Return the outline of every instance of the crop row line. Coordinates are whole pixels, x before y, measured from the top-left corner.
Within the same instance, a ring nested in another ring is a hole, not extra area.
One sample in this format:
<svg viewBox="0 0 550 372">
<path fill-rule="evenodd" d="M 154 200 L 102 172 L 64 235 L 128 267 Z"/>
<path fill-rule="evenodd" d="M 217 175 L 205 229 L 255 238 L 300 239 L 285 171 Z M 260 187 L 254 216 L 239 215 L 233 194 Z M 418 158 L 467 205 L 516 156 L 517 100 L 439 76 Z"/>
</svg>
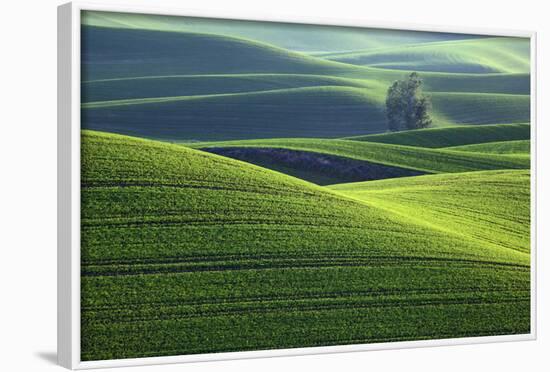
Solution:
<svg viewBox="0 0 550 372">
<path fill-rule="evenodd" d="M 108 188 L 116 187 L 116 188 L 139 187 L 147 188 L 151 187 L 185 189 L 192 189 L 220 191 L 232 191 L 250 194 L 288 195 L 291 196 L 301 195 L 312 196 L 318 196 L 318 193 L 304 191 L 303 189 L 293 189 L 292 192 L 287 191 L 283 188 L 276 188 L 264 185 L 256 190 L 258 185 L 251 185 L 247 188 L 231 187 L 222 187 L 222 186 L 190 184 L 158 182 L 154 182 L 116 181 L 90 181 L 88 180 L 81 183 L 81 189 Z"/>
<path fill-rule="evenodd" d="M 358 303 L 348 302 L 337 304 L 326 304 L 304 305 L 298 306 L 291 304 L 286 304 L 282 306 L 237 308 L 233 309 L 215 309 L 184 314 L 180 313 L 148 317 L 140 317 L 121 319 L 106 319 L 102 322 L 92 322 L 95 324 L 108 324 L 157 322 L 209 317 L 207 318 L 234 316 L 287 312 L 297 313 L 304 312 L 324 312 L 344 309 L 353 310 L 358 310 L 372 308 L 385 308 L 396 307 L 400 308 L 407 307 L 435 307 L 445 305 L 457 305 L 500 304 L 516 303 L 529 301 L 529 296 L 517 297 L 497 299 L 451 299 L 415 300 L 393 300 L 381 302 Z M 83 324 L 87 324 L 89 320 L 84 314 L 83 320 Z"/>
<path fill-rule="evenodd" d="M 129 265 L 140 264 L 184 263 L 203 262 L 213 262 L 239 260 L 299 259 L 316 259 L 320 258 L 327 259 L 367 259 L 374 262 L 379 261 L 458 261 L 471 263 L 490 264 L 508 266 L 520 266 L 529 269 L 529 265 L 522 265 L 503 262 L 477 260 L 460 258 L 440 257 L 418 256 L 392 256 L 370 255 L 352 253 L 340 254 L 336 254 L 329 252 L 325 254 L 314 253 L 290 252 L 282 253 L 241 254 L 229 253 L 220 253 L 204 255 L 176 256 L 170 256 L 155 258 L 129 258 L 117 260 L 112 259 L 106 260 L 85 260 L 82 264 L 85 266 L 89 265 L 96 266 L 119 264 L 125 264 Z"/>
<path fill-rule="evenodd" d="M 275 226 L 286 226 L 314 228 L 333 227 L 342 227 L 359 229 L 366 227 L 359 225 L 338 225 L 333 223 L 329 218 L 325 218 L 326 223 L 320 223 L 316 221 L 309 223 L 302 222 L 298 223 L 291 222 L 291 219 L 276 221 L 269 219 L 262 220 L 256 219 L 202 219 L 191 219 L 187 220 L 183 218 L 171 218 L 164 217 L 164 220 L 146 220 L 136 219 L 133 221 L 116 221 L 104 222 L 100 220 L 93 223 L 90 221 L 83 221 L 82 226 L 83 229 L 103 228 L 107 227 L 112 228 L 130 228 L 146 226 L 154 227 L 169 226 L 214 226 L 237 225 L 245 225 L 252 226 L 256 225 Z"/>
<path fill-rule="evenodd" d="M 451 338 L 504 335 L 529 333 L 529 328 L 522 329 L 518 328 L 501 326 L 498 330 L 486 330 L 464 331 L 454 330 L 450 332 L 408 333 L 403 333 L 397 336 L 377 337 L 346 338 L 346 337 L 327 338 L 320 341 L 315 341 L 299 339 L 294 342 L 290 342 L 291 336 L 287 337 L 285 343 L 244 344 L 237 346 L 223 346 L 215 348 L 195 347 L 168 349 L 163 345 L 162 349 L 146 351 L 140 350 L 139 353 L 132 353 L 127 350 L 123 350 L 121 354 L 115 354 L 119 358 L 161 356 L 184 355 L 217 352 L 224 352 L 269 349 L 291 348 L 300 347 L 317 347 L 335 345 L 366 344 L 371 343 L 394 342 L 413 340 L 440 339 Z M 90 360 L 109 359 L 114 357 L 107 355 L 103 356 L 104 350 L 102 343 L 99 354 L 94 354 L 94 351 L 82 352 L 82 360 Z"/>
<path fill-rule="evenodd" d="M 486 293 L 517 292 L 525 292 L 529 293 L 529 288 L 521 287 L 504 287 L 500 288 L 496 287 L 489 290 L 478 287 L 454 287 L 439 288 L 423 287 L 425 288 L 395 289 L 381 289 L 366 291 L 338 291 L 318 293 L 311 293 L 276 295 L 273 294 L 260 296 L 262 295 L 235 297 L 211 298 L 205 300 L 183 301 L 181 299 L 169 301 L 161 301 L 139 302 L 111 305 L 106 305 L 82 306 L 82 312 L 95 311 L 108 311 L 140 309 L 147 307 L 153 308 L 164 307 L 198 306 L 207 305 L 226 305 L 259 302 L 294 301 L 321 300 L 331 300 L 340 299 L 348 297 L 379 297 L 401 295 L 435 295 L 443 293 L 451 293 L 459 294 L 478 293 L 482 291 Z"/>
<path fill-rule="evenodd" d="M 314 268 L 323 267 L 359 267 L 407 265 L 419 265 L 433 267 L 452 263 L 454 267 L 489 267 L 493 266 L 527 270 L 528 266 L 518 264 L 476 261 L 456 259 L 428 260 L 429 265 L 423 260 L 378 260 L 374 261 L 369 259 L 342 259 L 328 258 L 326 259 L 292 259 L 247 261 L 219 262 L 214 264 L 206 263 L 180 263 L 125 265 L 102 265 L 95 267 L 91 265 L 82 265 L 81 270 L 81 276 L 115 276 L 191 272 L 257 270 Z"/>
</svg>

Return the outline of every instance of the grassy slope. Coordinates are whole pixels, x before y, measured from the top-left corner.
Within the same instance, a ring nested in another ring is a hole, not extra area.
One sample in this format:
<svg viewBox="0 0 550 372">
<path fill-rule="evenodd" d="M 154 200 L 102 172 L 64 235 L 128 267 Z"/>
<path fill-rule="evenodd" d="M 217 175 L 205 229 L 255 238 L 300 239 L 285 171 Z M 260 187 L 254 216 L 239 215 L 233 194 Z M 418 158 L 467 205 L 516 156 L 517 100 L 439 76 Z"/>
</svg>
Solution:
<svg viewBox="0 0 550 372">
<path fill-rule="evenodd" d="M 278 148 L 302 151 L 306 151 L 338 156 L 359 160 L 433 173 L 462 172 L 480 170 L 503 169 L 525 169 L 530 167 L 529 159 L 523 156 L 509 155 L 485 154 L 424 148 L 345 140 L 294 138 L 286 139 L 271 139 L 200 143 L 191 145 L 197 148 L 249 147 L 270 148 Z"/>
<path fill-rule="evenodd" d="M 452 147 L 449 147 L 448 150 L 464 151 L 473 152 L 483 153 L 504 154 L 513 154 L 530 155 L 530 140 L 517 140 L 515 141 L 509 141 L 493 142 L 476 144 Z"/>
<path fill-rule="evenodd" d="M 313 87 L 244 93 L 146 98 L 83 103 L 84 128 L 152 138 L 178 141 L 187 140 L 222 140 L 285 137 L 339 137 L 384 132 L 387 127 L 382 98 L 378 89 L 330 86 Z M 481 124 L 509 122 L 524 122 L 529 120 L 529 96 L 519 95 L 434 93 L 432 97 L 434 108 L 434 124 L 442 126 L 456 124 Z"/>
<path fill-rule="evenodd" d="M 277 73 L 331 75 L 359 74 L 363 71 L 361 67 L 323 60 L 258 42 L 219 35 L 128 29 L 122 29 L 82 26 L 82 81 L 102 79 L 190 74 Z M 130 69 L 129 61 L 134 61 Z"/>
<path fill-rule="evenodd" d="M 401 177 L 414 176 L 426 173 L 425 172 L 353 159 L 346 157 L 323 154 L 317 152 L 301 151 L 277 148 L 251 147 L 209 147 L 201 150 L 253 164 L 320 185 L 324 185 Z"/>
<path fill-rule="evenodd" d="M 424 89 L 429 92 L 453 92 L 478 93 L 522 94 L 526 95 L 530 95 L 530 74 L 526 73 L 494 74 L 460 74 L 438 73 L 422 72 L 420 75 L 424 83 Z M 398 73 L 393 70 L 390 81 L 403 79 L 405 75 L 403 72 Z M 376 71 L 384 71 L 381 69 L 376 69 Z M 389 78 L 391 76 L 381 75 Z"/>
<path fill-rule="evenodd" d="M 530 121 L 530 95 L 488 94 L 466 93 L 432 93 L 431 98 L 433 109 L 432 113 L 436 121 L 436 125 L 453 124 L 486 124 L 509 123 L 524 123 Z"/>
<path fill-rule="evenodd" d="M 438 230 L 290 177 L 239 162 L 175 145 L 84 131 L 82 141 L 82 360 L 185 354 L 205 352 L 262 349 L 450 337 L 523 333 L 529 332 L 529 255 L 494 244 L 479 244 L 479 240 Z"/>
<path fill-rule="evenodd" d="M 401 215 L 420 220 L 430 226 L 435 226 L 444 231 L 458 232 L 487 244 L 494 243 L 507 248 L 529 253 L 530 241 L 530 179 L 528 170 L 474 172 L 459 174 L 434 175 L 377 181 L 337 185 L 329 188 L 364 201 L 368 204 L 388 209 Z"/>
<path fill-rule="evenodd" d="M 83 75 L 82 96 L 87 108 L 84 112 L 86 128 L 167 140 L 223 140 L 268 137 L 335 137 L 383 132 L 386 128 L 383 112 L 386 87 L 394 80 L 402 77 L 404 72 L 356 66 L 328 61 L 257 42 L 217 35 L 83 26 Z M 529 74 L 451 74 L 427 73 L 423 75 L 428 90 L 432 90 L 434 122 L 436 126 L 520 122 L 529 121 Z M 206 118 L 202 110 L 207 103 L 213 114 Z M 251 122 L 262 123 L 261 130 L 250 130 Z M 450 92 L 488 92 L 492 94 L 454 93 Z M 235 98 L 219 95 L 228 93 L 236 94 Z M 356 96 L 369 97 L 358 103 Z M 141 107 L 120 107 L 132 103 Z M 279 93 L 267 93 L 275 88 Z M 326 100 L 340 101 L 336 105 Z M 129 69 L 127 61 L 134 61 Z M 273 105 L 267 100 L 276 99 Z M 190 99 L 202 100 L 190 103 Z M 319 129 L 313 128 L 317 121 Z"/>
<path fill-rule="evenodd" d="M 114 100 L 159 97 L 203 95 L 252 92 L 294 88 L 323 86 L 337 86 L 363 88 L 380 92 L 386 88 L 383 83 L 373 80 L 353 79 L 319 75 L 292 74 L 223 74 L 221 75 L 187 75 L 161 76 L 99 80 L 83 82 L 82 91 L 82 102 L 110 101 Z"/>
<path fill-rule="evenodd" d="M 368 89 L 372 92 L 376 92 L 382 102 L 391 81 L 404 78 L 404 74 L 388 73 L 382 70 L 371 69 L 365 71 L 365 78 L 344 78 L 328 75 L 271 73 L 253 74 L 170 75 L 166 76 L 148 76 L 128 78 L 117 78 L 82 81 L 82 102 L 88 102 L 151 97 L 201 95 L 233 93 L 316 86 L 343 86 Z M 431 73 L 422 75 L 427 92 L 446 92 L 524 94 L 530 94 L 529 74 L 449 74 Z"/>
<path fill-rule="evenodd" d="M 207 74 L 300 74 L 334 76 L 353 78 L 368 80 L 370 85 L 382 85 L 386 88 L 393 81 L 404 77 L 407 72 L 337 63 L 252 41 L 218 35 L 93 27 L 83 26 L 83 81 L 111 79 Z M 523 94 L 529 94 L 529 74 L 452 74 L 425 72 L 421 74 L 425 82 L 427 90 L 434 91 Z M 170 84 L 170 80 L 164 79 L 157 82 L 151 80 L 134 82 L 134 89 L 138 83 L 146 83 L 158 85 L 164 83 Z M 115 88 L 120 84 L 125 88 L 124 83 L 111 82 Z M 151 50 L 145 59 L 143 55 L 143 50 Z M 133 61 L 132 68 L 128 68 L 128 61 Z M 222 91 L 210 91 L 207 93 L 222 93 Z M 104 81 L 99 87 L 109 85 Z M 385 88 L 380 94 L 385 95 Z"/>
<path fill-rule="evenodd" d="M 176 140 L 220 140 L 250 138 L 283 137 L 337 137 L 386 130 L 385 116 L 375 96 L 365 89 L 342 87 L 311 87 L 263 92 L 202 96 L 167 97 L 151 99 L 120 101 L 112 101 L 86 104 L 82 114 L 85 128 L 159 139 Z"/>
<path fill-rule="evenodd" d="M 488 142 L 519 140 L 529 140 L 531 128 L 529 124 L 498 124 L 494 125 L 474 126 L 466 126 L 442 128 L 434 128 L 396 132 L 346 138 L 352 140 L 402 145 L 435 148 L 476 144 Z"/>
<path fill-rule="evenodd" d="M 323 56 L 327 59 L 351 64 L 372 66 L 393 69 L 424 71 L 432 71 L 458 73 L 528 73 L 530 69 L 530 52 L 528 39 L 495 37 L 482 39 L 451 41 L 422 44 L 411 46 L 402 46 L 372 51 L 347 53 L 339 53 Z"/>
<path fill-rule="evenodd" d="M 394 46 L 415 43 L 460 39 L 468 39 L 478 37 L 473 35 L 405 31 L 399 30 L 368 29 L 314 25 L 246 21 L 185 17 L 177 17 L 123 13 L 85 11 L 82 16 L 82 24 L 118 28 L 127 28 L 151 30 L 208 33 L 224 35 L 257 40 L 284 48 L 293 50 L 317 52 L 331 50 L 345 50 L 386 47 L 390 45 Z"/>
</svg>

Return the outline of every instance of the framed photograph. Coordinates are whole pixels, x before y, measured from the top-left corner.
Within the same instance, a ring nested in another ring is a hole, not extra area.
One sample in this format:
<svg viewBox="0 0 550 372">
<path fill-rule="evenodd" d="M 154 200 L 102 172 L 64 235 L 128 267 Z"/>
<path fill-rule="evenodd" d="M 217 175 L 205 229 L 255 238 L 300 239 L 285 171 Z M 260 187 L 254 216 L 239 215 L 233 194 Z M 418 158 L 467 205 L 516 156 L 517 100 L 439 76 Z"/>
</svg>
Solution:
<svg viewBox="0 0 550 372">
<path fill-rule="evenodd" d="M 59 7 L 58 254 L 58 354 L 60 365 L 73 369 L 506 341 L 531 340 L 536 336 L 535 229 L 535 33 L 373 23 L 358 21 L 203 12 L 74 2 Z"/>
</svg>

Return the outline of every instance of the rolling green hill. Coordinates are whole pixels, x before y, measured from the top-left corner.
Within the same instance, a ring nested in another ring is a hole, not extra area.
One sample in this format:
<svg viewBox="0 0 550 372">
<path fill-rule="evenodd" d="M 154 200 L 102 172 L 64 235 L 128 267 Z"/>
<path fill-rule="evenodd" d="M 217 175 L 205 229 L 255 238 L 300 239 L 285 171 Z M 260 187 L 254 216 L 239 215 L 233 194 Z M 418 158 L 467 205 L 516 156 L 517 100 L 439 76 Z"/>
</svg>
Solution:
<svg viewBox="0 0 550 372">
<path fill-rule="evenodd" d="M 331 75 L 359 74 L 363 71 L 361 67 L 328 61 L 253 41 L 219 35 L 160 31 L 82 26 L 82 81 L 116 78 L 194 74 L 275 73 Z"/>
<path fill-rule="evenodd" d="M 142 77 L 113 79 L 103 79 L 83 82 L 81 99 L 83 103 L 124 99 L 218 94 L 250 92 L 293 88 L 323 86 L 338 86 L 358 88 L 364 88 L 379 95 L 381 103 L 385 96 L 387 88 L 392 80 L 403 78 L 402 74 L 383 74 L 379 77 L 375 71 L 365 71 L 367 79 L 355 78 L 346 78 L 324 75 L 300 74 L 246 74 L 147 76 Z M 434 92 L 460 92 L 526 94 L 530 94 L 529 74 L 489 74 L 485 75 L 473 74 L 468 75 L 442 74 L 422 74 L 427 91 Z"/>
<path fill-rule="evenodd" d="M 528 39 L 435 33 L 84 11 L 82 15 L 81 84 L 81 361 L 369 343 L 529 333 L 531 325 L 530 214 L 530 56 Z M 431 97 L 434 128 L 387 134 L 385 99 L 389 85 L 413 71 L 420 72 L 424 90 Z"/>
<path fill-rule="evenodd" d="M 331 189 L 359 199 L 370 205 L 389 210 L 408 218 L 415 219 L 429 226 L 460 233 L 488 244 L 494 243 L 507 248 L 523 252 L 530 252 L 530 174 L 528 170 L 519 170 L 515 171 L 503 170 L 501 171 L 471 172 L 460 174 L 446 174 L 347 184 L 331 186 Z"/>
<path fill-rule="evenodd" d="M 489 142 L 520 140 L 528 140 L 530 137 L 531 128 L 529 124 L 498 124 L 494 125 L 472 126 L 463 126 L 440 128 L 433 128 L 395 132 L 346 138 L 350 140 L 363 141 L 421 147 L 436 148 L 477 144 Z"/>
<path fill-rule="evenodd" d="M 404 77 L 407 72 L 376 68 L 372 68 L 334 62 L 248 40 L 218 35 L 84 26 L 82 30 L 83 48 L 82 80 L 86 82 L 96 80 L 153 77 L 170 77 L 174 75 L 189 75 L 214 74 L 218 75 L 241 74 L 299 74 L 335 76 L 370 80 L 370 84 L 380 84 L 387 87 L 393 81 Z M 427 89 L 432 91 L 523 94 L 529 94 L 529 73 L 499 74 L 446 74 L 423 71 L 422 76 L 425 81 Z M 132 82 L 136 84 L 142 83 L 171 84 L 169 80 L 164 79 L 156 82 L 150 80 Z M 150 50 L 146 58 L 143 58 L 143 50 Z M 209 93 L 223 93 L 223 91 L 211 92 Z M 350 80 L 350 86 L 356 86 Z"/>
<path fill-rule="evenodd" d="M 483 153 L 506 154 L 517 154 L 530 155 L 530 140 L 517 140 L 515 141 L 511 141 L 493 142 L 476 144 L 452 147 L 447 148 L 448 150 L 452 150 L 474 152 Z"/>
<path fill-rule="evenodd" d="M 117 28 L 141 29 L 145 30 L 189 32 L 216 34 L 256 40 L 292 50 L 314 52 L 325 51 L 361 49 L 403 45 L 425 42 L 478 38 L 474 35 L 423 32 L 345 27 L 267 22 L 242 21 L 236 20 L 170 16 L 107 12 L 85 11 L 82 15 L 82 23 L 88 25 Z"/>
<path fill-rule="evenodd" d="M 458 74 L 442 73 L 422 72 L 420 75 L 424 83 L 424 90 L 430 92 L 452 92 L 475 93 L 488 93 L 517 94 L 530 95 L 530 73 L 519 73 L 479 74 Z M 402 72 L 398 74 L 396 71 L 392 71 L 393 76 L 383 75 L 387 79 L 394 77 L 390 81 L 403 79 L 404 75 Z M 375 71 L 383 71 L 381 68 Z M 372 72 L 373 76 L 376 73 Z"/>
<path fill-rule="evenodd" d="M 183 75 L 99 80 L 84 82 L 82 86 L 82 102 L 87 103 L 101 101 L 109 101 L 126 99 L 204 95 L 253 92 L 297 88 L 323 86 L 336 86 L 362 88 L 382 94 L 386 87 L 383 83 L 373 80 L 352 79 L 318 75 L 296 74 L 227 74 L 225 75 Z"/>
<path fill-rule="evenodd" d="M 84 104 L 82 112 L 84 128 L 172 141 L 217 140 L 276 137 L 337 137 L 384 131 L 386 127 L 385 116 L 376 94 L 372 95 L 368 89 L 340 87 L 310 87 L 262 92 L 201 96 L 165 97 L 150 99 L 122 100 Z"/>
<path fill-rule="evenodd" d="M 441 149 L 434 149 L 358 141 L 327 139 L 290 138 L 286 139 L 271 139 L 197 143 L 190 146 L 208 151 L 208 148 L 214 148 L 216 153 L 223 154 L 222 148 L 261 148 L 296 150 L 342 157 L 396 167 L 404 168 L 431 173 L 465 172 L 469 171 L 503 169 L 528 169 L 530 165 L 529 157 L 515 155 L 483 154 L 471 152 L 464 152 Z"/>
<path fill-rule="evenodd" d="M 467 93 L 430 93 L 433 107 L 432 114 L 436 120 L 437 125 L 471 124 L 523 123 L 530 121 L 530 95 L 489 94 Z"/>
<path fill-rule="evenodd" d="M 528 333 L 530 328 L 529 256 L 524 249 L 510 249 L 498 240 L 491 241 L 433 226 L 353 198 L 256 166 L 180 146 L 84 130 L 82 140 L 82 259 L 81 298 L 82 360 L 141 357 L 231 351 L 506 334 Z M 496 202 L 480 218 L 495 220 L 511 210 Z M 471 192 L 454 193 L 456 203 L 471 196 Z M 522 198 L 524 189 L 511 187 L 509 191 Z M 476 193 L 486 193 L 482 186 Z"/>
<path fill-rule="evenodd" d="M 529 40 L 524 38 L 515 38 L 495 37 L 482 39 L 450 41 L 422 44 L 410 46 L 402 46 L 372 51 L 360 52 L 327 54 L 322 56 L 327 59 L 345 63 L 391 69 L 422 71 L 432 71 L 456 73 L 528 73 L 530 69 L 530 49 Z"/>
<path fill-rule="evenodd" d="M 211 147 L 202 149 L 208 152 L 243 161 L 299 178 L 320 185 L 325 185 L 391 178 L 414 176 L 426 173 L 422 171 L 377 163 L 324 153 L 294 150 L 283 148 L 257 147 Z"/>
<path fill-rule="evenodd" d="M 173 141 L 196 141 L 246 139 L 270 137 L 340 137 L 386 132 L 384 102 L 387 86 L 394 80 L 403 77 L 407 72 L 357 66 L 329 61 L 258 42 L 220 35 L 162 31 L 136 28 L 117 28 L 82 26 L 82 94 L 84 128 Z M 444 74 L 431 72 L 423 74 L 427 90 L 432 90 L 434 126 L 525 122 L 530 120 L 529 75 L 525 73 L 485 74 Z M 481 38 L 464 43 L 485 42 Z M 142 56 L 147 49 L 147 57 Z"/>
<path fill-rule="evenodd" d="M 197 141 L 289 137 L 340 137 L 383 132 L 387 130 L 383 101 L 379 89 L 341 87 L 335 86 L 319 86 L 313 87 L 254 92 L 206 95 L 142 98 L 83 103 L 84 128 L 172 141 Z M 530 119 L 529 96 L 519 95 L 432 93 L 434 125 L 443 126 L 458 124 L 481 124 L 511 122 L 524 122 Z"/>
</svg>

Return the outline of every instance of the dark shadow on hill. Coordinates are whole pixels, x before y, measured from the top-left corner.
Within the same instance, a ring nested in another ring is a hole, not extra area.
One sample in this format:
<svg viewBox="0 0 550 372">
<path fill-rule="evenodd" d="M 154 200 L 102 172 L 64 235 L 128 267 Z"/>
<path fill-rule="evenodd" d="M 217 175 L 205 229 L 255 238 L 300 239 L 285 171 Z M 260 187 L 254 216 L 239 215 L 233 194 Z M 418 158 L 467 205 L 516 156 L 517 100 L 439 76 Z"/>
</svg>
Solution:
<svg viewBox="0 0 550 372">
<path fill-rule="evenodd" d="M 243 161 L 293 176 L 322 186 L 331 184 L 355 182 L 421 175 L 427 173 L 419 171 L 402 168 L 335 156 L 311 152 L 275 148 L 233 147 L 223 148 L 205 148 L 201 150 Z"/>
</svg>

